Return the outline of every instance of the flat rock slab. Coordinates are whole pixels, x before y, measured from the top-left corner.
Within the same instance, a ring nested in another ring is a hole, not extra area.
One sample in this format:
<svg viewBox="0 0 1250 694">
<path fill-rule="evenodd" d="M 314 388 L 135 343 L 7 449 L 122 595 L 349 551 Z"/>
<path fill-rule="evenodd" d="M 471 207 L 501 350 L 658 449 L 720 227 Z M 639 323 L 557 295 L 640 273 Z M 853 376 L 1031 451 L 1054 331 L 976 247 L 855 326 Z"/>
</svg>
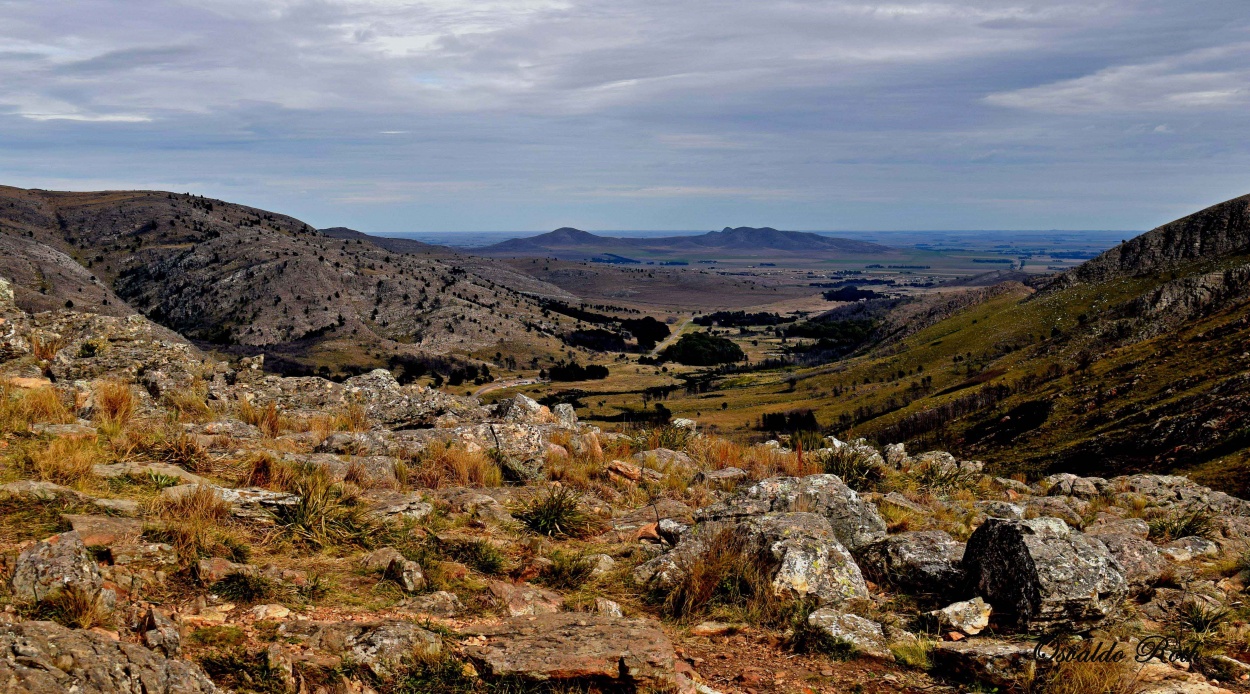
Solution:
<svg viewBox="0 0 1250 694">
<path fill-rule="evenodd" d="M 94 515 L 62 514 L 62 519 L 71 524 L 73 531 L 77 533 L 85 546 L 109 546 L 137 542 L 143 533 L 144 525 L 143 521 L 136 519 Z"/>
<path fill-rule="evenodd" d="M 33 694 L 56 694 L 67 692 L 82 694 L 114 694 L 143 692 L 147 694 L 207 694 L 219 691 L 198 665 L 182 660 L 170 658 L 140 645 L 116 640 L 91 631 L 69 629 L 47 621 L 28 621 L 0 626 L 0 690 L 7 692 L 27 692 Z"/>
<path fill-rule="evenodd" d="M 672 644 L 655 622 L 581 613 L 560 613 L 529 617 L 513 618 L 497 624 L 472 626 L 464 631 L 465 635 L 484 638 L 486 643 L 475 643 L 466 647 L 465 653 L 494 677 L 516 677 L 533 681 L 580 682 L 654 689 L 689 688 L 689 683 L 674 672 L 676 660 Z"/>
</svg>

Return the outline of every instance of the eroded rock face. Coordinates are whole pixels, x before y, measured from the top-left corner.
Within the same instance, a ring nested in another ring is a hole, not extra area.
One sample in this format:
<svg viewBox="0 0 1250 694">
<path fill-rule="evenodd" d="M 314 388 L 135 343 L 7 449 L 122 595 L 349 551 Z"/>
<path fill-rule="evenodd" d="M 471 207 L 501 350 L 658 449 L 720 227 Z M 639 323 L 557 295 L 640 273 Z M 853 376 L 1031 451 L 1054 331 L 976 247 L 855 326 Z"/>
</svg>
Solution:
<svg viewBox="0 0 1250 694">
<path fill-rule="evenodd" d="M 140 645 L 118 641 L 104 635 L 85 630 L 72 630 L 50 622 L 30 621 L 13 624 L 0 624 L 0 691 L 36 694 L 62 694 L 69 691 L 78 694 L 208 694 L 219 691 L 198 665 L 183 660 L 171 659 Z"/>
<path fill-rule="evenodd" d="M 1021 683 L 1034 681 L 1039 663 L 1034 654 L 1035 642 L 1015 642 L 978 639 L 938 644 L 933 653 L 934 662 L 940 670 L 957 679 L 972 682 L 979 682 L 1010 689 Z"/>
<path fill-rule="evenodd" d="M 908 531 L 879 540 L 860 549 L 856 554 L 859 565 L 866 577 L 875 582 L 926 595 L 951 595 L 959 590 L 964 579 L 960 563 L 964 554 L 964 545 L 955 541 L 944 531 Z"/>
<path fill-rule="evenodd" d="M 689 683 L 675 672 L 676 658 L 671 643 L 657 624 L 648 620 L 625 619 L 602 614 L 560 613 L 509 619 L 497 624 L 470 627 L 463 632 L 467 635 L 485 637 L 485 643 L 466 646 L 465 652 L 490 678 L 515 677 L 526 680 L 559 683 L 589 682 L 608 687 L 662 690 L 690 690 Z"/>
<path fill-rule="evenodd" d="M 1072 531 L 1059 519 L 1044 518 L 1022 521 L 991 518 L 978 528 L 969 539 L 961 566 L 967 576 L 970 588 L 993 606 L 994 612 L 1013 628 L 1043 632 L 1060 626 L 1091 626 L 1115 613 L 1129 591 L 1123 568 L 1098 538 Z"/>
<path fill-rule="evenodd" d="M 821 474 L 801 478 L 787 477 L 769 478 L 738 492 L 727 500 L 700 510 L 697 517 L 701 521 L 733 521 L 769 513 L 808 512 L 820 514 L 827 519 L 836 537 L 843 546 L 853 551 L 884 537 L 886 533 L 886 525 L 875 507 L 862 499 L 835 475 Z"/>
</svg>

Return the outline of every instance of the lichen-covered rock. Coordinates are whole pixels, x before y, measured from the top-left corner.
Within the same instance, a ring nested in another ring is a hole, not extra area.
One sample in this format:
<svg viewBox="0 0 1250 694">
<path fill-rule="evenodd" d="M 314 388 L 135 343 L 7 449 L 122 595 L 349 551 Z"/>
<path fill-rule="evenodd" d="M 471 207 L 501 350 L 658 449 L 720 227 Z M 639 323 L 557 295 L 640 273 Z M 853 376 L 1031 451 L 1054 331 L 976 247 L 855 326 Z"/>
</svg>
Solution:
<svg viewBox="0 0 1250 694">
<path fill-rule="evenodd" d="M 554 406 L 553 413 L 557 423 L 561 426 L 567 428 L 577 428 L 578 420 L 575 410 L 571 404 L 567 403 L 560 403 Z"/>
<path fill-rule="evenodd" d="M 534 682 L 573 684 L 594 683 L 612 690 L 665 691 L 691 691 L 692 685 L 676 671 L 677 660 L 673 647 L 657 623 L 645 620 L 620 618 L 604 614 L 560 613 L 527 618 L 514 618 L 495 624 L 473 626 L 463 631 L 465 635 L 485 638 L 485 643 L 473 643 L 465 647 L 465 653 L 490 678 L 517 678 Z"/>
<path fill-rule="evenodd" d="M 511 398 L 498 402 L 494 408 L 494 416 L 504 422 L 526 424 L 545 424 L 555 422 L 556 418 L 549 409 L 523 394 L 517 394 Z"/>
<path fill-rule="evenodd" d="M 990 518 L 974 532 L 966 546 L 962 566 L 972 590 L 990 603 L 1006 624 L 1016 628 L 1037 631 L 1092 625 L 1114 614 L 1127 595 L 1128 587 L 1122 568 L 1102 542 L 1095 537 L 1071 531 L 1065 523 L 1051 517 L 1020 521 Z"/>
<path fill-rule="evenodd" d="M 960 589 L 964 578 L 960 564 L 964 554 L 964 545 L 955 541 L 944 531 L 909 531 L 887 537 L 864 547 L 855 553 L 858 563 L 865 576 L 875 582 L 926 595 L 948 596 Z"/>
<path fill-rule="evenodd" d="M 730 487 L 750 477 L 745 470 L 735 467 L 728 467 L 716 470 L 706 470 L 696 473 L 692 479 L 692 484 L 703 484 L 720 487 Z"/>
<path fill-rule="evenodd" d="M 488 587 L 490 592 L 507 611 L 510 616 L 515 617 L 559 613 L 564 599 L 558 594 L 548 590 L 527 584 L 515 584 L 503 581 L 492 581 Z"/>
<path fill-rule="evenodd" d="M 138 630 L 144 645 L 169 657 L 177 657 L 181 651 L 181 635 L 177 625 L 168 617 L 151 606 L 145 613 L 140 622 Z"/>
<path fill-rule="evenodd" d="M 976 635 L 988 627 L 993 608 L 981 598 L 977 597 L 970 600 L 953 603 L 939 610 L 932 611 L 928 614 L 935 619 L 941 628 L 951 628 L 968 635 Z"/>
<path fill-rule="evenodd" d="M 840 543 L 852 551 L 885 537 L 886 525 L 875 507 L 861 498 L 835 475 L 823 474 L 799 478 L 791 477 L 769 478 L 738 492 L 728 499 L 700 510 L 697 517 L 701 521 L 734 521 L 768 513 L 807 512 L 817 513 L 826 517 Z"/>
<path fill-rule="evenodd" d="M 1138 529 L 1135 523 L 1111 524 L 1095 527 L 1089 534 L 1097 537 L 1121 566 L 1125 578 L 1134 593 L 1142 592 L 1157 583 L 1167 570 L 1167 561 L 1156 546 L 1145 538 L 1145 534 L 1136 534 Z"/>
<path fill-rule="evenodd" d="M 860 654 L 876 658 L 893 660 L 887 639 L 880 624 L 860 616 L 830 608 L 822 608 L 812 612 L 808 617 L 808 624 L 825 632 L 828 636 L 850 645 Z"/>
<path fill-rule="evenodd" d="M 209 694 L 219 691 L 197 664 L 166 657 L 141 645 L 119 641 L 102 634 L 84 630 L 71 630 L 51 622 L 27 621 L 13 624 L 0 624 L 0 691 L 33 694 L 62 694 L 66 692 L 77 694 Z"/>
<path fill-rule="evenodd" d="M 813 598 L 821 605 L 837 605 L 851 599 L 868 597 L 868 591 L 859 568 L 849 553 L 839 542 L 826 518 L 815 513 L 774 513 L 744 519 L 738 522 L 707 522 L 688 532 L 674 550 L 640 565 L 634 572 L 635 581 L 662 589 L 675 585 L 689 568 L 701 560 L 718 533 L 730 533 L 740 549 L 767 571 L 775 595 L 790 599 Z"/>
<path fill-rule="evenodd" d="M 394 620 L 375 622 L 329 622 L 297 621 L 284 622 L 278 633 L 287 639 L 308 649 L 365 666 L 379 677 L 385 678 L 393 674 L 397 666 L 406 661 L 436 657 L 442 653 L 443 643 L 439 635 L 406 621 Z"/>
<path fill-rule="evenodd" d="M 1016 688 L 1020 684 L 1034 681 L 1040 664 L 1034 653 L 1036 642 L 1015 642 L 981 639 L 971 639 L 962 641 L 938 643 L 933 652 L 935 670 L 955 679 L 975 683 L 983 683 L 1009 690 Z"/>
<path fill-rule="evenodd" d="M 78 534 L 71 531 L 50 537 L 31 546 L 18 555 L 10 581 L 14 597 L 21 602 L 35 602 L 43 600 L 68 587 L 73 587 L 91 593 L 102 590 L 103 581 L 97 564 Z"/>
</svg>

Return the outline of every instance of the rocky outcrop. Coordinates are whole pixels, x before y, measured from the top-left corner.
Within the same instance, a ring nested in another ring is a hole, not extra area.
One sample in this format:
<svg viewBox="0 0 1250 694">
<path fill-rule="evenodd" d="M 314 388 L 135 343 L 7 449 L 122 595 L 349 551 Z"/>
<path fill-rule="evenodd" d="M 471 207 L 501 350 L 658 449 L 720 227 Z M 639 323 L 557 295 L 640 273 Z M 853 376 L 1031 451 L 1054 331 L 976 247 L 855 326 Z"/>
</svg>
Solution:
<svg viewBox="0 0 1250 694">
<path fill-rule="evenodd" d="M 375 622 L 343 622 L 329 623 L 297 620 L 284 623 L 277 631 L 290 643 L 297 644 L 306 650 L 321 654 L 340 661 L 345 660 L 366 667 L 379 677 L 385 678 L 395 673 L 396 668 L 415 659 L 429 659 L 439 656 L 443 651 L 442 638 L 437 634 L 406 621 L 390 620 Z"/>
<path fill-rule="evenodd" d="M 534 682 L 548 682 L 556 684 L 592 684 L 612 689 L 671 691 L 692 691 L 691 683 L 675 671 L 676 657 L 671 644 L 657 623 L 602 615 L 560 613 L 509 619 L 497 624 L 471 627 L 461 632 L 469 638 L 464 652 L 491 678 L 513 677 Z"/>
<path fill-rule="evenodd" d="M 102 591 L 103 580 L 96 562 L 76 532 L 66 532 L 36 543 L 22 552 L 17 559 L 10 581 L 14 597 L 23 602 L 36 602 L 48 598 L 64 589 L 73 588 L 92 594 Z"/>
<path fill-rule="evenodd" d="M 807 512 L 820 514 L 828 520 L 834 534 L 843 546 L 853 551 L 884 537 L 886 533 L 886 525 L 875 507 L 862 499 L 836 476 L 824 474 L 799 478 L 789 477 L 769 478 L 738 492 L 730 498 L 701 510 L 696 517 L 702 522 L 739 520 L 768 513 Z"/>
<path fill-rule="evenodd" d="M 973 591 L 992 605 L 995 613 L 1006 626 L 1032 631 L 1044 631 L 1058 627 L 1091 626 L 1115 613 L 1129 591 L 1123 569 L 1099 539 L 1070 530 L 1061 520 L 1047 518 L 1019 521 L 990 518 L 969 539 L 961 566 Z"/>
<path fill-rule="evenodd" d="M 119 641 L 109 636 L 91 631 L 69 629 L 50 622 L 28 621 L 14 624 L 0 624 L 0 688 L 7 692 L 25 692 L 31 694 L 60 694 L 66 692 L 81 694 L 210 694 L 219 690 L 197 665 L 181 660 L 169 658 L 140 645 Z"/>
</svg>

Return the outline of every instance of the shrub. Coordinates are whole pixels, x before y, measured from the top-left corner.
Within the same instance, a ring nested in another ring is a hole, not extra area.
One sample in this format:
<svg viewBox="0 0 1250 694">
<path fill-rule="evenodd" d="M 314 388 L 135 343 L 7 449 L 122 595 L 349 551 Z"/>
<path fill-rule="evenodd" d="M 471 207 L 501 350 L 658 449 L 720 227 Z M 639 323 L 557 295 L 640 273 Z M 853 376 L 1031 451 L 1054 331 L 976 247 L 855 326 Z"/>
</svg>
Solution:
<svg viewBox="0 0 1250 694">
<path fill-rule="evenodd" d="M 194 472 L 204 473 L 212 471 L 212 462 L 208 452 L 193 436 L 183 432 L 171 438 L 165 438 L 158 444 L 156 452 L 158 456 L 166 462 Z"/>
<path fill-rule="evenodd" d="M 976 486 L 980 479 L 980 475 L 973 471 L 961 468 L 956 465 L 933 462 L 928 462 L 913 470 L 911 474 L 920 488 L 925 490 L 937 492 L 946 492 L 951 490 Z"/>
<path fill-rule="evenodd" d="M 472 568 L 482 574 L 493 576 L 504 574 L 507 567 L 507 559 L 503 552 L 492 544 L 484 540 L 472 540 L 464 539 L 439 542 L 439 548 L 443 554 Z"/>
<path fill-rule="evenodd" d="M 1208 508 L 1197 507 L 1178 511 L 1168 515 L 1155 518 L 1148 521 L 1151 539 L 1173 540 L 1185 537 L 1195 536 L 1211 539 L 1216 533 L 1214 522 L 1214 515 Z"/>
<path fill-rule="evenodd" d="M 601 527 L 600 521 L 581 507 L 581 495 L 574 490 L 564 487 L 551 487 L 545 492 L 514 510 L 513 515 L 533 532 L 550 537 L 585 537 L 595 534 Z"/>
<path fill-rule="evenodd" d="M 884 478 L 885 470 L 874 457 L 859 450 L 853 450 L 851 446 L 842 446 L 818 457 L 826 473 L 838 475 L 848 487 L 858 491 L 870 491 Z"/>
<path fill-rule="evenodd" d="M 691 366 L 713 366 L 718 364 L 739 362 L 745 359 L 745 353 L 731 340 L 705 332 L 695 332 L 682 335 L 677 342 L 667 347 L 660 355 L 661 360 L 675 361 L 681 364 Z"/>
<path fill-rule="evenodd" d="M 27 337 L 33 354 L 36 358 L 42 361 L 51 361 L 59 351 L 67 346 L 69 340 L 59 335 L 34 332 Z"/>
<path fill-rule="evenodd" d="M 543 569 L 540 578 L 542 582 L 549 587 L 558 590 L 572 590 L 578 588 L 589 580 L 595 568 L 593 563 L 581 552 L 573 553 L 556 550 L 549 558 L 551 563 Z"/>
</svg>

